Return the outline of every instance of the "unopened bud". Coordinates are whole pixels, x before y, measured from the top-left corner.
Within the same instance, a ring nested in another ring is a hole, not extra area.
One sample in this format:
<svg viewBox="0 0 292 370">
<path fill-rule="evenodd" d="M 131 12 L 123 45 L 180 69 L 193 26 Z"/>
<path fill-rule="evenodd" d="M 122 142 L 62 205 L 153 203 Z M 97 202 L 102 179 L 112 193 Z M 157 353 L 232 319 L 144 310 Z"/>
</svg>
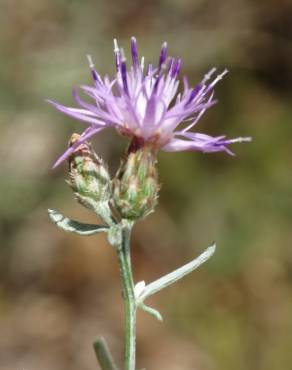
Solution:
<svg viewBox="0 0 292 370">
<path fill-rule="evenodd" d="M 110 195 L 110 191 L 111 183 L 108 171 L 101 158 L 98 157 L 89 143 L 85 142 L 80 145 L 69 158 L 68 162 L 69 166 L 69 184 L 75 193 L 79 202 L 87 208 L 92 209 L 96 211 L 100 203 L 108 202 Z M 76 141 L 80 139 L 80 135 L 76 134 L 73 134 L 69 142 L 69 146 L 72 146 Z"/>
<path fill-rule="evenodd" d="M 133 220 L 137 220 L 146 216 L 153 211 L 157 202 L 159 187 L 158 178 L 158 174 L 156 166 L 156 154 L 151 147 L 144 146 L 134 151 L 129 151 L 126 159 L 122 164 L 113 182 L 113 203 L 115 208 L 120 214 L 122 218 Z"/>
</svg>

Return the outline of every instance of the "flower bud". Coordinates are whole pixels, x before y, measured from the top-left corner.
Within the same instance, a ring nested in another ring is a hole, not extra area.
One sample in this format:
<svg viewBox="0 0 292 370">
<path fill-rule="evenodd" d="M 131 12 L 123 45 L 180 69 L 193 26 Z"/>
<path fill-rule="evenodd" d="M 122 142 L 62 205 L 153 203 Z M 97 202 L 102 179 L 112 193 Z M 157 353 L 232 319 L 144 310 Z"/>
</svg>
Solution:
<svg viewBox="0 0 292 370">
<path fill-rule="evenodd" d="M 146 216 L 153 211 L 157 202 L 159 187 L 158 178 L 158 174 L 156 166 L 156 153 L 151 147 L 147 146 L 138 147 L 133 150 L 133 145 L 131 144 L 126 160 L 122 164 L 113 182 L 113 204 L 115 208 L 120 214 L 122 218 L 133 220 L 137 220 Z"/>
<path fill-rule="evenodd" d="M 110 195 L 110 191 L 111 183 L 109 173 L 102 160 L 96 154 L 89 143 L 85 142 L 80 145 L 69 158 L 68 162 L 69 166 L 69 184 L 75 193 L 79 202 L 87 208 L 92 209 L 96 211 L 101 203 L 108 202 Z M 69 142 L 69 146 L 72 146 L 76 141 L 80 139 L 80 135 L 76 134 L 73 134 Z"/>
</svg>

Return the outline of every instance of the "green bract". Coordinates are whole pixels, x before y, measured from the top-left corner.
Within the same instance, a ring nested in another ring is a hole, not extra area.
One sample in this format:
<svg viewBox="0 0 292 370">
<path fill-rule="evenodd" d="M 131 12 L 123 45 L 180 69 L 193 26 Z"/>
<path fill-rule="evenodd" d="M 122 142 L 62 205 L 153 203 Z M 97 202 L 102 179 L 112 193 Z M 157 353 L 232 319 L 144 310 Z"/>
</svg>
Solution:
<svg viewBox="0 0 292 370">
<path fill-rule="evenodd" d="M 69 184 L 74 191 L 79 202 L 87 208 L 95 210 L 100 202 L 108 201 L 110 196 L 110 177 L 107 169 L 101 158 L 98 157 L 91 147 L 87 142 L 80 145 L 80 147 L 69 157 Z M 79 139 L 79 135 L 73 133 L 69 145 L 71 146 Z"/>
<path fill-rule="evenodd" d="M 113 181 L 113 197 L 112 197 L 114 206 L 123 219 L 136 220 L 143 218 L 153 211 L 157 203 L 158 193 L 159 189 L 158 176 L 156 165 L 156 155 L 150 147 L 144 146 L 136 151 L 128 153 L 126 160 L 122 163 L 116 177 Z"/>
</svg>

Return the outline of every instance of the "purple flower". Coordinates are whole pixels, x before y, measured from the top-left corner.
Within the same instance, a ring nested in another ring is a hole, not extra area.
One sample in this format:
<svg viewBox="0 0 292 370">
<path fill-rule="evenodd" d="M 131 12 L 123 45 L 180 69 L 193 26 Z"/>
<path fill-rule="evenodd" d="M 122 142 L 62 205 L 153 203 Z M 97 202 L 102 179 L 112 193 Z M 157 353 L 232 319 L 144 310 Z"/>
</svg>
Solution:
<svg viewBox="0 0 292 370">
<path fill-rule="evenodd" d="M 114 49 L 116 68 L 116 76 L 111 81 L 107 75 L 102 79 L 96 71 L 90 55 L 88 58 L 93 80 L 93 86 L 81 86 L 81 90 L 93 100 L 92 104 L 81 99 L 76 89 L 73 90 L 73 96 L 79 108 L 67 107 L 53 101 L 49 101 L 55 108 L 64 113 L 86 123 L 87 127 L 82 134 L 79 141 L 67 150 L 57 161 L 54 168 L 67 158 L 80 144 L 105 128 L 112 127 L 117 129 L 120 134 L 127 136 L 141 145 L 151 145 L 155 149 L 160 149 L 166 151 L 174 151 L 197 150 L 203 152 L 213 152 L 224 151 L 233 155 L 227 145 L 236 142 L 250 141 L 250 137 L 227 140 L 225 135 L 214 137 L 204 134 L 190 131 L 197 123 L 206 110 L 216 103 L 213 97 L 215 84 L 229 71 L 225 70 L 213 79 L 211 79 L 216 69 L 212 68 L 194 88 L 190 87 L 187 78 L 183 77 L 183 86 L 182 91 L 178 93 L 179 83 L 178 78 L 181 66 L 181 59 L 167 57 L 167 44 L 163 42 L 157 67 L 149 63 L 145 71 L 144 58 L 139 59 L 136 40 L 133 36 L 131 43 L 132 66 L 127 67 L 123 49 L 119 48 L 116 40 L 114 40 Z"/>
</svg>

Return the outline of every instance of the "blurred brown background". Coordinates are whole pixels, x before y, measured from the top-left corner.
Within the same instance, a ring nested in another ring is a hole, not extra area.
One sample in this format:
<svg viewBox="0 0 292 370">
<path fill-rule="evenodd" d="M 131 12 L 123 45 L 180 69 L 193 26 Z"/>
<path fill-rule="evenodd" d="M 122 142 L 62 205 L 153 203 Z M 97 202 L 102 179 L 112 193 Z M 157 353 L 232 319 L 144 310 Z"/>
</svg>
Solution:
<svg viewBox="0 0 292 370">
<path fill-rule="evenodd" d="M 63 233 L 50 223 L 45 209 L 56 209 L 71 217 L 86 221 L 94 221 L 93 216 L 77 204 L 64 181 L 66 166 L 51 171 L 52 163 L 64 149 L 70 133 L 83 130 L 83 125 L 54 111 L 44 100 L 50 98 L 72 105 L 71 87 L 91 81 L 85 54 L 91 52 L 99 72 L 113 74 L 112 38 L 117 37 L 128 53 L 130 36 L 137 36 L 140 49 L 148 60 L 157 60 L 161 42 L 168 40 L 170 54 L 184 58 L 183 71 L 194 85 L 210 67 L 229 68 L 231 72 L 216 89 L 219 103 L 206 114 L 197 127 L 198 131 L 211 134 L 224 133 L 230 136 L 253 136 L 253 143 L 233 146 L 237 155 L 234 159 L 223 153 L 208 155 L 196 153 L 161 154 L 159 160 L 162 187 L 159 206 L 154 214 L 136 226 L 133 238 L 133 260 L 136 280 L 150 281 L 193 258 L 215 240 L 219 248 L 212 260 L 183 281 L 154 297 L 150 303 L 163 313 L 164 323 L 159 323 L 142 312 L 138 318 L 138 368 L 169 370 L 268 370 L 290 369 L 292 361 L 292 251 L 291 247 L 292 187 L 291 159 L 292 151 L 291 97 L 292 68 L 292 1 L 204 0 L 109 1 L 85 0 L 0 0 L 0 91 L 1 153 L 0 208 L 1 215 L 0 284 L 0 370 L 93 370 L 98 368 L 91 345 L 96 335 L 103 335 L 108 341 L 117 361 L 122 362 L 122 314 L 117 261 L 104 236 L 84 238 Z M 114 173 L 127 142 L 108 130 L 94 140 L 95 150 L 105 158 Z"/>
</svg>

